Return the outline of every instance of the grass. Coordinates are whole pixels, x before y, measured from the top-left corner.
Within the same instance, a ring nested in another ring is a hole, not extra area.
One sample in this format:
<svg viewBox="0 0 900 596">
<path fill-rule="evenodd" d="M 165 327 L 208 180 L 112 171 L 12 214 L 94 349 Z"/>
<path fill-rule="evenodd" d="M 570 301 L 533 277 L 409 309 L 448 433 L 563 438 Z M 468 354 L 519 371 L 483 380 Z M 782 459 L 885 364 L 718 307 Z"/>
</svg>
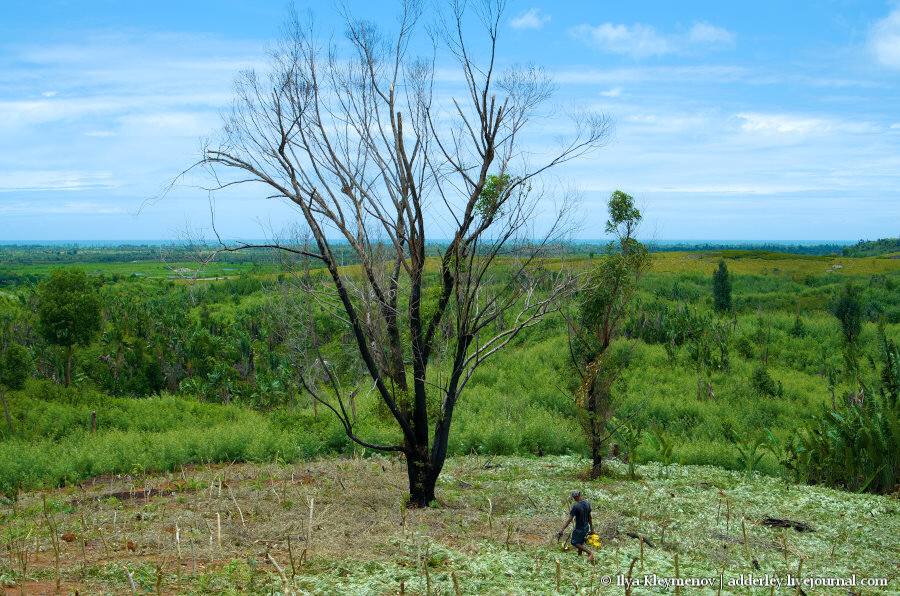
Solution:
<svg viewBox="0 0 900 596">
<path fill-rule="evenodd" d="M 861 594 L 899 594 L 896 536 L 900 530 L 900 506 L 895 498 L 869 495 L 852 495 L 819 487 L 790 486 L 770 477 L 744 475 L 703 466 L 638 466 L 639 481 L 625 480 L 625 464 L 614 460 L 599 481 L 586 481 L 589 463 L 572 456 L 535 458 L 466 456 L 450 458 L 438 489 L 436 507 L 419 510 L 405 509 L 405 467 L 395 459 L 354 457 L 296 463 L 196 466 L 163 475 L 133 474 L 100 478 L 76 488 L 46 492 L 50 520 L 58 535 L 72 534 L 73 542 L 61 542 L 61 580 L 69 591 L 131 593 L 126 569 L 141 593 L 164 591 L 200 594 L 285 593 L 285 578 L 297 593 L 386 594 L 454 594 L 454 578 L 462 594 L 534 594 L 557 593 L 598 594 L 625 591 L 620 583 L 634 560 L 633 576 L 674 577 L 677 552 L 680 578 L 724 578 L 723 594 L 747 592 L 727 584 L 748 576 L 828 578 L 884 578 L 886 587 L 854 589 Z M 23 494 L 17 509 L 0 512 L 4 538 L 13 554 L 23 551 L 28 560 L 25 583 L 30 592 L 48 589 L 56 580 L 49 529 L 42 513 L 42 493 Z M 553 537 L 568 512 L 567 493 L 577 486 L 592 503 L 594 523 L 602 541 L 593 566 L 562 547 Z M 0 579 L 11 591 L 22 582 L 21 569 L 5 557 L 0 560 Z M 771 528 L 760 523 L 766 516 L 808 523 L 813 533 Z M 672 589 L 639 586 L 631 594 L 672 594 Z M 805 588 L 808 594 L 847 594 L 847 588 Z M 682 588 L 682 593 L 717 593 L 718 583 L 712 589 Z M 654 546 L 642 545 L 628 533 L 646 537 Z M 614 588 L 604 587 L 603 576 L 610 576 Z"/>
</svg>

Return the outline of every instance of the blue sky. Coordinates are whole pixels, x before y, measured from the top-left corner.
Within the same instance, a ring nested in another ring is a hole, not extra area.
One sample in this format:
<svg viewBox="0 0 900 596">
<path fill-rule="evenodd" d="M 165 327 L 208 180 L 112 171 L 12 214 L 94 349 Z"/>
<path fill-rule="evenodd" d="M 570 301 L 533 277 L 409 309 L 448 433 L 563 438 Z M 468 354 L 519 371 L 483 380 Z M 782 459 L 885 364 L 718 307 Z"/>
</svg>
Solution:
<svg viewBox="0 0 900 596">
<path fill-rule="evenodd" d="M 541 63 L 555 76 L 558 103 L 607 112 L 615 122 L 615 136 L 606 148 L 556 174 L 581 189 L 582 238 L 601 237 L 606 196 L 615 188 L 634 194 L 645 213 L 644 235 L 662 239 L 852 240 L 900 235 L 900 2 L 850 0 L 726 2 L 509 2 L 499 43 L 502 63 Z M 251 67 L 265 69 L 267 49 L 277 38 L 288 8 L 286 2 L 213 2 L 31 1 L 5 0 L 0 32 L 0 240 L 54 240 L 175 239 L 187 231 L 209 229 L 210 209 L 207 194 L 187 184 L 176 188 L 160 201 L 144 204 L 199 156 L 201 139 L 216 132 L 237 71 Z M 256 239 L 284 227 L 295 217 L 286 206 L 248 192 L 217 198 L 216 221 L 224 235 Z M 348 1 L 352 11 L 390 26 L 395 3 Z M 333 25 L 331 6 L 296 3 L 299 8 L 313 7 L 326 34 Z M 531 139 L 539 144 L 553 137 L 552 125 Z"/>
</svg>

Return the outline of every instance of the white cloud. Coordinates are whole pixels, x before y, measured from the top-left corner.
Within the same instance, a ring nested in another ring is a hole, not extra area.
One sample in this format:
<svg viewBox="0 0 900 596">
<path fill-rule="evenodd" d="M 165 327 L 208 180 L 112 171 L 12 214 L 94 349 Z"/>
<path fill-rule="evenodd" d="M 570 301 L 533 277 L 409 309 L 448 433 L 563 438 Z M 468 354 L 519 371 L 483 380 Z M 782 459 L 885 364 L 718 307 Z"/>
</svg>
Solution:
<svg viewBox="0 0 900 596">
<path fill-rule="evenodd" d="M 900 130 L 900 123 L 895 123 L 890 126 L 891 131 L 892 130 Z"/>
<path fill-rule="evenodd" d="M 641 58 L 676 53 L 685 53 L 702 48 L 722 49 L 734 45 L 735 35 L 728 30 L 703 22 L 695 24 L 686 34 L 666 34 L 658 32 L 653 26 L 639 23 L 630 26 L 622 24 L 605 23 L 595 26 L 584 24 L 573 28 L 571 32 L 576 38 L 580 38 L 609 52 L 629 55 L 636 58 Z"/>
<path fill-rule="evenodd" d="M 100 215 L 121 214 L 126 212 L 120 207 L 95 201 L 67 201 L 60 203 L 44 203 L 24 201 L 19 201 L 0 204 L 0 213 L 8 215 Z"/>
<path fill-rule="evenodd" d="M 675 51 L 675 47 L 664 37 L 657 33 L 654 27 L 649 25 L 637 24 L 632 26 L 604 23 L 597 26 L 583 25 L 574 28 L 573 33 L 576 37 L 584 38 L 608 52 L 631 55 L 635 57 L 643 57 L 666 54 Z"/>
<path fill-rule="evenodd" d="M 734 45 L 735 39 L 735 34 L 723 28 L 703 22 L 695 24 L 688 33 L 688 39 L 691 44 L 704 44 L 726 46 L 730 46 Z"/>
<path fill-rule="evenodd" d="M 516 29 L 541 29 L 545 24 L 549 23 L 551 19 L 550 15 L 543 14 L 539 8 L 533 8 L 513 19 L 509 24 Z"/>
<path fill-rule="evenodd" d="M 791 134 L 805 134 L 842 133 L 854 135 L 861 134 L 875 134 L 883 132 L 885 126 L 863 121 L 829 118 L 808 117 L 789 114 L 750 113 L 739 113 L 735 116 L 742 120 L 741 129 L 748 132 Z"/>
<path fill-rule="evenodd" d="M 64 170 L 31 170 L 27 171 L 15 171 L 3 172 L 3 180 L 0 184 L 0 193 L 22 191 L 66 191 L 105 188 L 112 188 L 118 185 L 112 180 L 112 174 L 108 172 L 91 172 Z"/>
<path fill-rule="evenodd" d="M 48 92 L 43 92 L 41 95 L 48 98 L 53 97 L 59 93 L 56 91 L 46 91 Z"/>
<path fill-rule="evenodd" d="M 900 8 L 897 8 L 886 17 L 875 24 L 870 32 L 869 43 L 871 48 L 879 62 L 891 68 L 900 68 Z"/>
<path fill-rule="evenodd" d="M 831 124 L 824 120 L 815 118 L 803 118 L 780 114 L 740 113 L 735 116 L 745 121 L 740 125 L 744 131 L 770 133 L 798 133 L 803 134 L 811 132 L 823 132 L 831 129 Z"/>
<path fill-rule="evenodd" d="M 620 96 L 622 92 L 622 87 L 616 87 L 609 90 L 600 92 L 600 96 L 609 97 L 615 98 Z"/>
</svg>

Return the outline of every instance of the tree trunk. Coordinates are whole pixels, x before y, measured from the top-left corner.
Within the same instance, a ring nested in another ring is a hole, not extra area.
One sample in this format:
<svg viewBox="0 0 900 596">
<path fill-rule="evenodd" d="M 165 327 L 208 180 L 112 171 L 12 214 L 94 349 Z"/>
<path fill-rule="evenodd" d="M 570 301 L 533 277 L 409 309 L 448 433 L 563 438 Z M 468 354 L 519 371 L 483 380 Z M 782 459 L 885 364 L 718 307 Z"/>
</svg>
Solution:
<svg viewBox="0 0 900 596">
<path fill-rule="evenodd" d="M 437 474 L 435 474 L 426 454 L 416 454 L 411 457 L 407 453 L 407 468 L 409 480 L 409 498 L 408 505 L 411 507 L 427 507 L 431 502 L 435 500 L 435 487 L 437 479 Z"/>
<path fill-rule="evenodd" d="M 588 410 L 590 418 L 589 422 L 591 431 L 590 435 L 592 454 L 592 459 L 591 478 L 595 479 L 600 477 L 602 470 L 602 453 L 601 451 L 604 440 L 604 428 L 605 414 L 603 405 L 606 401 L 603 394 L 604 392 L 602 382 L 598 388 L 598 383 L 595 379 L 589 390 L 588 403 Z"/>
<path fill-rule="evenodd" d="M 67 349 L 67 358 L 65 372 L 65 387 L 69 387 L 71 379 L 71 367 L 73 348 L 70 344 Z"/>
<path fill-rule="evenodd" d="M 5 399 L 5 396 L 1 388 L 0 391 L 0 400 L 2 400 L 3 409 L 4 409 L 5 418 L 11 434 L 13 433 L 13 429 L 7 403 Z"/>
<path fill-rule="evenodd" d="M 596 433 L 592 438 L 592 461 L 591 478 L 596 479 L 601 476 L 602 468 L 602 443 L 599 436 Z"/>
</svg>

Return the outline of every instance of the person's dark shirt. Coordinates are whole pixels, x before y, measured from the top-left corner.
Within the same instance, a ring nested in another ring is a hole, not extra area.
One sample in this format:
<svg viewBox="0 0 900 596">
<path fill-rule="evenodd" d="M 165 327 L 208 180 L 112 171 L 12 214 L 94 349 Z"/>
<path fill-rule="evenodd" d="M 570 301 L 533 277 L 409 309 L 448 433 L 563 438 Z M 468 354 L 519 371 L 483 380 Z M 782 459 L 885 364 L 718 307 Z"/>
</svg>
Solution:
<svg viewBox="0 0 900 596">
<path fill-rule="evenodd" d="M 589 523 L 588 522 L 591 510 L 590 503 L 586 500 L 582 500 L 575 503 L 571 509 L 570 514 L 575 520 L 575 529 L 578 530 L 588 527 Z"/>
</svg>

